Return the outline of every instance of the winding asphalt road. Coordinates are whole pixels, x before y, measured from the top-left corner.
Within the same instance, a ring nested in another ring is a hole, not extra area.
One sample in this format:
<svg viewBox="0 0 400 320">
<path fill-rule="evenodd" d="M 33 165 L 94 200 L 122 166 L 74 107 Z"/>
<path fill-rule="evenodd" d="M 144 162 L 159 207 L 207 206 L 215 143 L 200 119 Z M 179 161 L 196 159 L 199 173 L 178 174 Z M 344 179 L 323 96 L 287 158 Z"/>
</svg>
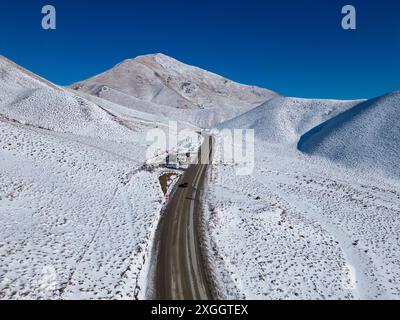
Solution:
<svg viewBox="0 0 400 320">
<path fill-rule="evenodd" d="M 206 274 L 201 253 L 199 232 L 200 198 L 206 175 L 207 164 L 192 164 L 178 182 L 179 185 L 185 184 L 184 186 L 178 187 L 170 199 L 162 219 L 160 222 L 158 252 L 156 272 L 156 298 L 162 300 L 207 300 L 212 298 L 211 292 L 207 281 Z M 210 158 L 212 150 L 212 143 L 204 142 L 202 148 L 208 147 L 209 151 L 206 156 Z M 212 141 L 212 137 L 209 137 L 209 141 Z"/>
</svg>

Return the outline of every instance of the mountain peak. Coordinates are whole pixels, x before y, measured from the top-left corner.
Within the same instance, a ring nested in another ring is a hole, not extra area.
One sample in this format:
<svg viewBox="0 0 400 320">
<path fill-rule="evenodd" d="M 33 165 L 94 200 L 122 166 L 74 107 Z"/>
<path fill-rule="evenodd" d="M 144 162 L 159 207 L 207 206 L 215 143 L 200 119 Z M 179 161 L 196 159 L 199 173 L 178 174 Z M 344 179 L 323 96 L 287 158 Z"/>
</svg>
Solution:
<svg viewBox="0 0 400 320">
<path fill-rule="evenodd" d="M 188 118 L 194 119 L 193 124 L 206 127 L 214 125 L 221 121 L 226 120 L 255 107 L 276 96 L 275 92 L 253 86 L 240 84 L 203 69 L 185 64 L 173 58 L 161 53 L 138 56 L 133 59 L 126 60 L 109 70 L 82 82 L 72 85 L 73 89 L 94 95 L 128 107 L 132 107 L 141 101 L 158 105 L 161 113 L 167 115 L 166 106 L 175 109 L 172 119 L 176 119 L 176 109 L 185 110 Z"/>
<path fill-rule="evenodd" d="M 140 62 L 159 61 L 163 61 L 161 60 L 168 61 L 173 61 L 176 63 L 182 63 L 177 60 L 169 56 L 162 53 L 152 53 L 154 54 L 150 54 L 140 55 L 133 58 L 129 58 L 122 61 L 115 66 L 116 67 L 120 65 L 128 63 Z"/>
<path fill-rule="evenodd" d="M 177 61 L 179 61 L 165 54 L 161 53 L 152 53 L 154 54 L 150 54 L 140 55 L 134 58 L 135 59 L 158 59 L 156 58 L 163 59 L 167 59 Z"/>
</svg>

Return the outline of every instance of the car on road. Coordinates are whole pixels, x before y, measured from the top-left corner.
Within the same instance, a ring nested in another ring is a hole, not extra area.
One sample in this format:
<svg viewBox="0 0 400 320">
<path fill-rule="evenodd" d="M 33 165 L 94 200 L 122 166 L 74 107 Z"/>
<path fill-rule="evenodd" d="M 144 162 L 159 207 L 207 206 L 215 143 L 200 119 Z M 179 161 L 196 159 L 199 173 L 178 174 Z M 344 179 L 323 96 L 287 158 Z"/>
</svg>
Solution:
<svg viewBox="0 0 400 320">
<path fill-rule="evenodd" d="M 178 162 L 169 162 L 166 166 L 167 168 L 172 169 L 179 169 L 180 167 L 180 163 Z"/>
</svg>

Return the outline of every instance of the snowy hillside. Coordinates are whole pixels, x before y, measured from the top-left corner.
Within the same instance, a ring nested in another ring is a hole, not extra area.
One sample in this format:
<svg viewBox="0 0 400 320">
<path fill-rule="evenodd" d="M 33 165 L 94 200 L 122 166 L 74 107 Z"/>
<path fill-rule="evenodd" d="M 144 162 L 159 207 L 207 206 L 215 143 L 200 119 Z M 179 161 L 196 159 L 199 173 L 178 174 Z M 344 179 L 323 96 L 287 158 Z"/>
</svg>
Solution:
<svg viewBox="0 0 400 320">
<path fill-rule="evenodd" d="M 400 92 L 395 92 L 390 94 L 368 101 L 353 108 L 347 111 L 313 129 L 304 135 L 298 145 L 300 150 L 309 154 L 317 156 L 321 156 L 353 168 L 357 168 L 382 173 L 388 176 L 400 178 Z"/>
<path fill-rule="evenodd" d="M 254 173 L 248 176 L 237 176 L 237 164 L 222 163 L 217 151 L 208 172 L 207 190 L 203 194 L 201 231 L 204 254 L 219 298 L 290 299 L 400 299 L 399 233 L 400 193 L 400 126 L 399 122 L 400 91 L 371 100 L 339 101 L 280 97 L 267 90 L 238 84 L 198 68 L 185 65 L 159 53 L 125 61 L 109 71 L 67 88 L 59 87 L 0 56 L 0 299 L 89 299 L 144 298 L 148 289 L 150 254 L 164 199 L 159 179 L 165 169 L 144 165 L 148 143 L 145 138 L 148 129 L 165 128 L 169 120 L 179 120 L 181 128 L 209 127 L 256 130 Z"/>
<path fill-rule="evenodd" d="M 295 149 L 258 141 L 256 145 L 256 160 L 254 173 L 249 176 L 238 176 L 234 165 L 216 164 L 212 167 L 208 191 L 205 196 L 204 233 L 206 252 L 219 297 L 233 299 L 400 299 L 400 266 L 398 262 L 400 243 L 399 237 L 400 229 L 399 219 L 400 207 L 400 182 L 389 182 L 371 172 L 361 175 L 345 168 L 332 166 L 321 158 L 304 156 Z"/>
<path fill-rule="evenodd" d="M 0 85 L 0 115 L 7 119 L 15 121 L 19 123 L 63 133 L 70 133 L 90 137 L 96 137 L 108 140 L 119 141 L 133 141 L 133 136 L 132 132 L 117 122 L 99 106 L 47 82 L 41 81 L 40 78 L 34 76 L 21 68 L 17 68 L 14 64 L 3 58 L 0 61 L 1 80 Z"/>
<path fill-rule="evenodd" d="M 74 141 L 71 136 L 60 137 L 50 132 L 0 120 L 0 299 L 90 299 L 133 298 L 140 288 L 139 270 L 143 270 L 153 229 L 157 224 L 161 205 L 158 201 L 163 198 L 156 173 L 135 170 L 139 165 L 128 157 L 103 150 L 104 146 L 96 147 Z"/>
<path fill-rule="evenodd" d="M 222 162 L 218 154 L 211 168 L 208 192 L 205 196 L 203 232 L 205 250 L 218 297 L 229 299 L 400 299 L 399 236 L 400 229 L 398 221 L 400 209 L 399 179 L 400 133 L 399 118 L 400 94 L 396 92 L 377 99 L 350 101 L 312 100 L 278 97 L 234 119 L 220 124 L 217 128 L 253 128 L 256 136 L 254 172 L 248 176 L 237 175 L 237 165 Z M 362 173 L 355 169 L 365 169 Z"/>
<path fill-rule="evenodd" d="M 273 143 L 296 144 L 303 134 L 314 127 L 363 101 L 361 100 L 348 101 L 330 100 L 303 99 L 297 98 L 277 97 L 256 108 L 251 110 L 244 114 L 216 126 L 221 129 L 225 128 L 254 129 L 256 138 Z"/>
<path fill-rule="evenodd" d="M 184 120 L 203 127 L 209 127 L 217 123 L 234 117 L 259 105 L 277 95 L 268 90 L 252 86 L 242 85 L 196 67 L 189 66 L 162 54 L 141 56 L 122 62 L 113 68 L 88 80 L 73 84 L 71 88 L 79 92 L 86 92 L 124 106 L 174 119 Z"/>
<path fill-rule="evenodd" d="M 95 97 L 90 102 L 37 76 L 0 56 L 0 299 L 96 299 L 134 298 L 144 296 L 146 284 L 148 257 L 153 240 L 154 231 L 158 223 L 163 196 L 159 180 L 160 170 L 148 171 L 143 167 L 147 146 L 145 136 L 148 129 L 163 125 L 153 116 L 136 112 Z"/>
</svg>

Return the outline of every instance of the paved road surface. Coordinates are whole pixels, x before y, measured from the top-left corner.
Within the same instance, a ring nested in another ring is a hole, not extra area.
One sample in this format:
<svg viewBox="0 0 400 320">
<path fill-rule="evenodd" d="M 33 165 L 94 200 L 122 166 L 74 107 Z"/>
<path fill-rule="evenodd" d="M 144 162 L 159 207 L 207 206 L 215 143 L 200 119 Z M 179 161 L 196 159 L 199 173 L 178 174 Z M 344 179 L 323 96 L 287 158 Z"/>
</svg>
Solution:
<svg viewBox="0 0 400 320">
<path fill-rule="evenodd" d="M 195 164 L 190 166 L 178 183 L 178 184 L 187 183 L 187 187 L 178 187 L 170 200 L 160 225 L 160 232 L 156 273 L 156 298 L 163 300 L 206 300 L 212 298 L 206 279 L 200 247 L 199 230 L 200 193 L 206 174 L 207 164 Z M 209 152 L 207 156 L 211 154 L 212 147 L 209 147 L 206 143 L 202 146 L 208 148 Z"/>
</svg>

